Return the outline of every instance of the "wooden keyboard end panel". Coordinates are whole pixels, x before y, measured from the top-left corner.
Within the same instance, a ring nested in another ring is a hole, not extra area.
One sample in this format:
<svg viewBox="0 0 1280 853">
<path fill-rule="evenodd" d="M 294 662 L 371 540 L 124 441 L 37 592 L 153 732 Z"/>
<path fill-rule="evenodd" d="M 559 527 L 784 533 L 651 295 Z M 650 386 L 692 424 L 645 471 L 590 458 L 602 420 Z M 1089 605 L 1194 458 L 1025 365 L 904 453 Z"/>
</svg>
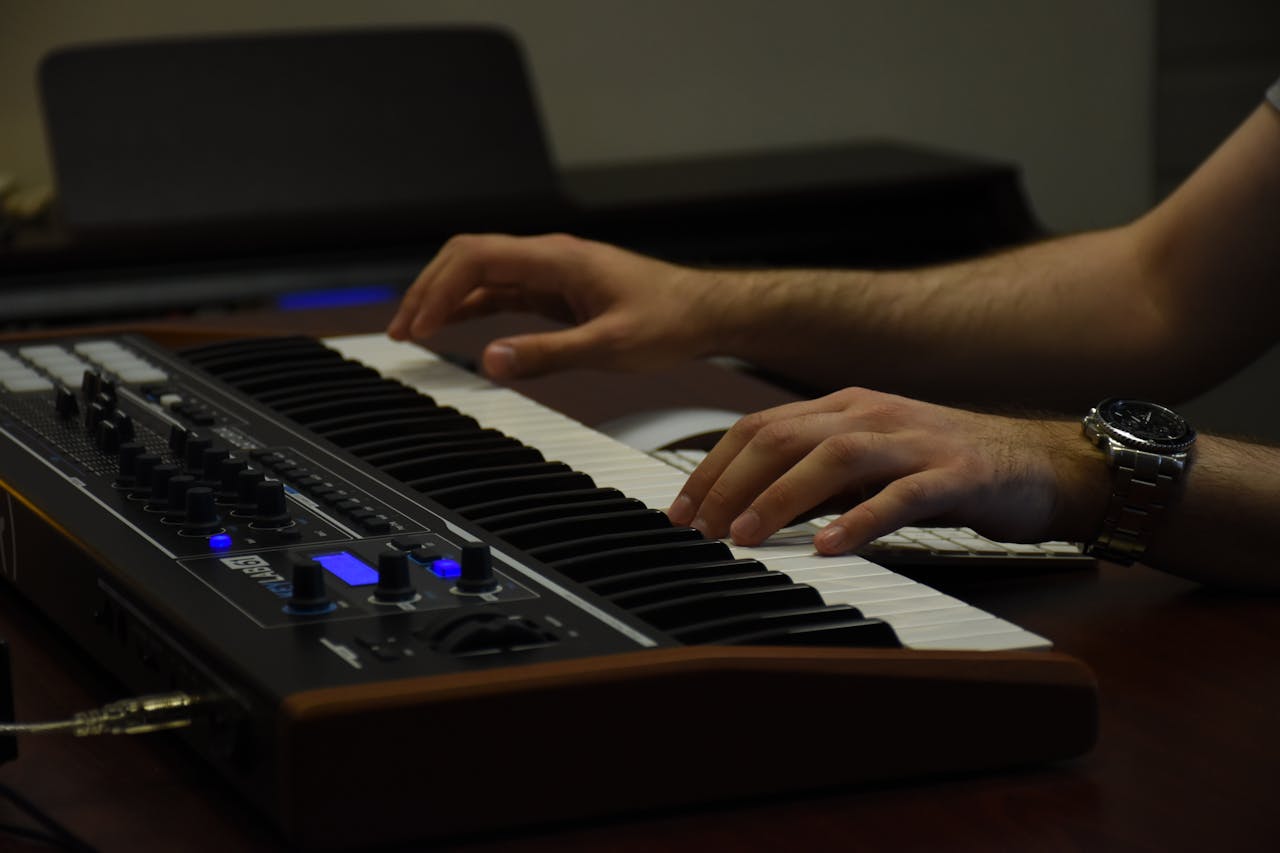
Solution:
<svg viewBox="0 0 1280 853">
<path fill-rule="evenodd" d="M 1082 662 L 1061 654 L 750 647 L 686 647 L 378 684 L 357 688 L 316 690 L 287 699 L 279 717 L 280 817 L 290 836 L 307 847 L 358 844 L 368 816 L 377 815 L 379 837 L 407 841 L 799 790 L 990 770 L 1075 757 L 1091 749 L 1097 733 L 1097 696 L 1094 678 Z"/>
</svg>

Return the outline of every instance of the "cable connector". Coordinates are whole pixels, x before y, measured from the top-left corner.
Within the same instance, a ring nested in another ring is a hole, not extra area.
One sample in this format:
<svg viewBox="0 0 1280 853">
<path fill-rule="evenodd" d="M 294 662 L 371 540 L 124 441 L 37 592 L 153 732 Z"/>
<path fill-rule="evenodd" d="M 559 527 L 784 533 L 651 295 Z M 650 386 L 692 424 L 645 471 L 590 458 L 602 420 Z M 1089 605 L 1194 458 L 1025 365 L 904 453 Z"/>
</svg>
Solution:
<svg viewBox="0 0 1280 853">
<path fill-rule="evenodd" d="M 194 718 L 192 711 L 204 702 L 203 698 L 180 692 L 156 694 L 119 700 L 105 705 L 98 709 L 74 714 L 72 719 L 77 724 L 71 731 L 75 736 L 88 736 L 104 734 L 138 734 L 185 727 L 191 724 Z"/>
<path fill-rule="evenodd" d="M 210 697 L 192 695 L 182 691 L 128 698 L 109 703 L 95 710 L 79 712 L 67 720 L 37 723 L 0 723 L 0 733 L 25 734 L 62 732 L 82 736 L 109 734 L 140 734 L 189 726 L 201 711 L 212 704 Z"/>
</svg>

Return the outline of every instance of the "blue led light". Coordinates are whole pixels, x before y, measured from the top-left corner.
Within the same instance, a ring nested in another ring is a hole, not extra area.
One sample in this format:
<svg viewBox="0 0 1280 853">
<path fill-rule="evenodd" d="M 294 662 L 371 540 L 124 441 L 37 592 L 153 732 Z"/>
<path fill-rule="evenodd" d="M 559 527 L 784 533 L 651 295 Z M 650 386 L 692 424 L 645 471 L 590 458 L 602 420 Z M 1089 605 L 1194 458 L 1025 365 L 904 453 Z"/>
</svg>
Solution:
<svg viewBox="0 0 1280 853">
<path fill-rule="evenodd" d="M 282 310 L 295 310 L 330 307 L 341 307 L 379 303 L 393 300 L 399 295 L 397 288 L 391 285 L 370 285 L 353 287 L 300 292 L 281 295 L 276 299 L 277 307 Z"/>
<path fill-rule="evenodd" d="M 315 554 L 310 556 L 326 570 L 337 577 L 350 586 L 364 586 L 376 583 L 378 579 L 378 571 L 362 560 L 346 551 L 327 554 Z"/>
<path fill-rule="evenodd" d="M 221 533 L 213 535 L 209 539 L 209 544 L 212 549 L 217 550 L 225 550 L 231 547 L 233 543 L 230 535 L 226 533 Z"/>
<path fill-rule="evenodd" d="M 436 576 L 445 579 L 451 579 L 460 577 L 461 573 L 461 567 L 458 561 L 448 558 L 441 558 L 436 560 L 431 564 L 430 569 Z"/>
</svg>

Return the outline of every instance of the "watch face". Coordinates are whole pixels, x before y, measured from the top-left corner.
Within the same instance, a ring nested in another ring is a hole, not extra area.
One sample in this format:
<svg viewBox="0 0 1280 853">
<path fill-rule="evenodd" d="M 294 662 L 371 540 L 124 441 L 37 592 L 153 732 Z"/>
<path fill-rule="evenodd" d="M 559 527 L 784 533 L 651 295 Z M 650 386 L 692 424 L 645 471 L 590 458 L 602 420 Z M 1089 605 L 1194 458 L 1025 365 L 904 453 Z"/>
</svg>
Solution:
<svg viewBox="0 0 1280 853">
<path fill-rule="evenodd" d="M 1175 412 L 1157 404 L 1142 401 L 1113 398 L 1097 405 L 1098 416 L 1108 429 L 1119 438 L 1154 445 L 1158 449 L 1183 450 L 1195 440 L 1195 433 L 1187 421 Z"/>
</svg>

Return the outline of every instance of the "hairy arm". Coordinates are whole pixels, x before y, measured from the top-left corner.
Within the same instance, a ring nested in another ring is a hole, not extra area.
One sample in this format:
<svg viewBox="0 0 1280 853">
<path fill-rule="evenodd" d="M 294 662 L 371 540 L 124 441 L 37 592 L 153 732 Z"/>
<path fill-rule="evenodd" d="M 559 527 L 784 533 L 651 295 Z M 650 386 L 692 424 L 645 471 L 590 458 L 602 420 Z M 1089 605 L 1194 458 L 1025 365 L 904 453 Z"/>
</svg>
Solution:
<svg viewBox="0 0 1280 853">
<path fill-rule="evenodd" d="M 1056 239 L 971 261 L 918 270 L 885 273 L 780 271 L 725 275 L 717 284 L 728 292 L 739 286 L 743 295 L 723 317 L 719 350 L 830 388 L 859 384 L 930 399 L 979 403 L 1008 401 L 1077 410 L 1111 392 L 1175 402 L 1198 393 L 1247 364 L 1276 341 L 1271 323 L 1258 321 L 1280 310 L 1280 121 L 1278 110 L 1265 103 L 1173 194 L 1143 218 L 1123 227 Z"/>
</svg>

